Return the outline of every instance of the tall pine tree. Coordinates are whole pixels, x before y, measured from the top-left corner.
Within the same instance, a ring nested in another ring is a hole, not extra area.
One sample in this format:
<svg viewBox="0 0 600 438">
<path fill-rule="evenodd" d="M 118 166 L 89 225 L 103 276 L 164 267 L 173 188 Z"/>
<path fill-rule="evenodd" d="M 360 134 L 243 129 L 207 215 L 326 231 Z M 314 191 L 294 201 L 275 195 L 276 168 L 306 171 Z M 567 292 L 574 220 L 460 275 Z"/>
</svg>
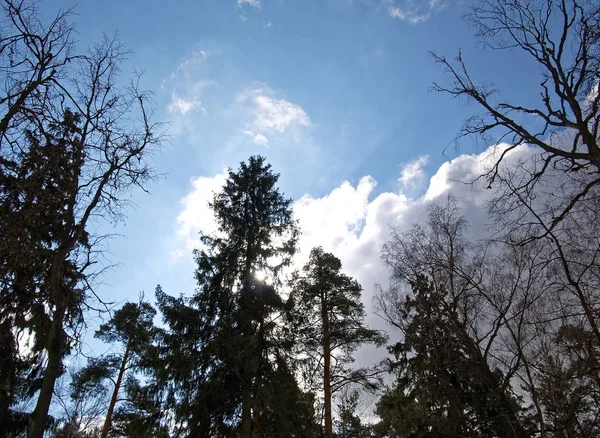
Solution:
<svg viewBox="0 0 600 438">
<path fill-rule="evenodd" d="M 322 379 L 321 389 L 324 395 L 324 412 L 325 434 L 328 438 L 333 437 L 332 404 L 332 394 L 349 383 L 357 383 L 371 388 L 373 384 L 372 377 L 376 375 L 367 369 L 352 369 L 348 366 L 353 362 L 352 353 L 361 345 L 371 343 L 379 346 L 385 342 L 385 338 L 381 333 L 364 326 L 365 311 L 360 299 L 362 288 L 358 282 L 341 272 L 341 261 L 332 254 L 319 247 L 312 250 L 309 261 L 295 278 L 293 291 L 300 353 L 306 357 L 309 384 L 312 376 L 319 374 Z"/>
</svg>

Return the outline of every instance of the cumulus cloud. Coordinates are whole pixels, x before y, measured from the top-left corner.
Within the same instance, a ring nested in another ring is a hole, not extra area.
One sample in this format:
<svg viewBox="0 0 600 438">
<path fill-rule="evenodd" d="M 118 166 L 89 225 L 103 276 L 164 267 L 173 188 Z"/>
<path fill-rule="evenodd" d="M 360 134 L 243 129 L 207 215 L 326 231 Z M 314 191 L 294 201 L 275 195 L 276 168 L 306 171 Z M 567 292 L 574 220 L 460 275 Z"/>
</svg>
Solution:
<svg viewBox="0 0 600 438">
<path fill-rule="evenodd" d="M 227 169 L 222 172 L 212 177 L 196 177 L 191 179 L 191 188 L 187 195 L 181 200 L 182 208 L 176 219 L 176 237 L 177 247 L 172 250 L 171 255 L 172 262 L 176 260 L 182 256 L 191 253 L 189 252 L 198 246 L 198 234 L 201 232 L 208 234 L 216 232 L 217 228 L 213 212 L 208 205 L 213 199 L 213 195 L 221 190 L 225 182 L 228 175 Z"/>
<path fill-rule="evenodd" d="M 255 8 L 259 9 L 261 6 L 261 0 L 237 0 L 237 3 L 238 7 L 241 7 L 245 5 L 248 5 Z"/>
<path fill-rule="evenodd" d="M 417 187 L 422 184 L 425 177 L 425 172 L 423 168 L 427 163 L 430 157 L 426 155 L 418 158 L 405 164 L 402 168 L 400 177 L 398 180 L 402 187 L 406 189 L 409 188 L 413 188 Z"/>
<path fill-rule="evenodd" d="M 483 181 L 476 178 L 489 168 L 507 145 L 500 145 L 474 155 L 462 155 L 441 165 L 429 181 L 427 189 L 421 197 L 411 199 L 404 195 L 402 186 L 398 192 L 384 192 L 374 196 L 376 181 L 370 176 L 363 177 L 356 186 L 346 181 L 325 196 L 317 198 L 306 195 L 294 203 L 294 210 L 302 231 L 300 242 L 300 253 L 297 259 L 298 267 L 306 263 L 311 247 L 320 246 L 336 255 L 342 262 L 344 272 L 357 279 L 363 287 L 362 301 L 367 311 L 367 322 L 371 327 L 383 330 L 390 330 L 384 321 L 375 314 L 373 303 L 377 284 L 387 287 L 389 271 L 380 259 L 382 246 L 390 239 L 391 226 L 402 232 L 426 220 L 428 206 L 434 203 L 445 203 L 450 192 L 456 198 L 470 224 L 469 232 L 472 239 L 478 239 L 486 236 L 487 216 L 487 203 L 493 195 L 493 190 L 487 190 Z M 357 366 L 371 365 L 386 357 L 387 351 L 366 347 L 357 351 L 355 358 Z M 505 157 L 505 162 L 514 164 L 530 157 L 533 149 L 526 146 L 520 146 Z M 405 167 L 408 182 L 414 179 L 408 177 L 419 172 L 409 172 L 421 166 L 410 166 L 413 162 Z"/>
<path fill-rule="evenodd" d="M 422 221 L 428 204 L 445 199 L 448 193 L 452 193 L 463 206 L 471 219 L 475 218 L 480 210 L 480 216 L 485 216 L 484 206 L 493 194 L 477 177 L 493 164 L 506 145 L 500 145 L 489 149 L 479 154 L 463 155 L 442 164 L 431 178 L 423 195 L 415 199 L 408 198 L 403 191 L 405 185 L 411 185 L 417 179 L 426 177 L 422 168 L 428 157 L 421 157 L 406 164 L 403 168 L 400 179 L 402 186 L 397 192 L 384 192 L 371 199 L 377 185 L 376 179 L 368 175 L 361 178 L 355 186 L 346 180 L 326 195 L 316 198 L 307 193 L 293 203 L 294 214 L 302 230 L 298 263 L 304 263 L 312 247 L 322 246 L 328 251 L 333 252 L 351 267 L 349 273 L 359 277 L 371 277 L 367 272 L 379 263 L 379 253 L 381 246 L 389 236 L 389 227 L 393 226 L 407 229 L 414 224 Z M 179 241 L 188 249 L 197 244 L 198 232 L 212 233 L 217 229 L 209 205 L 214 193 L 221 189 L 229 173 L 224 170 L 213 177 L 203 176 L 192 178 L 190 192 L 181 200 L 182 208 L 176 220 L 176 234 Z M 522 145 L 509 153 L 504 160 L 513 163 L 527 159 L 532 153 L 532 148 Z M 246 131 L 246 135 L 256 137 L 256 132 Z"/>
<path fill-rule="evenodd" d="M 367 323 L 373 327 L 386 330 L 385 323 L 373 313 L 372 302 L 375 292 L 375 284 L 387 285 L 388 271 L 379 258 L 382 246 L 390 237 L 390 226 L 400 230 L 407 230 L 414 224 L 423 222 L 427 214 L 427 207 L 435 202 L 445 203 L 449 192 L 455 197 L 471 225 L 470 234 L 475 239 L 483 236 L 487 219 L 485 206 L 493 194 L 478 177 L 493 164 L 506 145 L 501 145 L 473 155 L 462 155 L 441 165 L 430 179 L 427 189 L 422 196 L 414 199 L 407 197 L 403 192 L 403 186 L 394 192 L 384 192 L 374 195 L 378 183 L 372 176 L 364 176 L 355 184 L 345 181 L 320 198 L 306 194 L 293 203 L 294 214 L 302 231 L 299 243 L 299 252 L 295 261 L 297 268 L 307 262 L 311 248 L 321 246 L 341 259 L 344 272 L 358 280 L 364 288 L 362 300 L 367 310 Z M 198 231 L 211 232 L 216 229 L 208 204 L 213 192 L 220 189 L 228 175 L 225 171 L 213 177 L 202 177 L 193 179 L 191 192 L 182 200 L 182 210 L 177 219 L 177 240 L 188 249 L 198 245 Z M 519 146 L 504 157 L 506 164 L 520 162 L 531 156 L 533 149 L 526 146 Z M 422 157 L 405 165 L 405 181 L 409 185 L 421 171 L 426 159 Z M 357 352 L 356 362 L 361 365 L 370 364 L 387 354 L 382 349 L 377 357 L 371 349 Z"/>
</svg>

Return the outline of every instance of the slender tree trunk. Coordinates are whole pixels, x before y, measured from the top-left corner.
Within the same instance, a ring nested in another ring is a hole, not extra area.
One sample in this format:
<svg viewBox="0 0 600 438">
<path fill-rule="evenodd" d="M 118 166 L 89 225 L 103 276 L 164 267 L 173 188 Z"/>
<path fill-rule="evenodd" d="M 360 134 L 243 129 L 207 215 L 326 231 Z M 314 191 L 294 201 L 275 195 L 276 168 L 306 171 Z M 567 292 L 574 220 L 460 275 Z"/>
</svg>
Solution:
<svg viewBox="0 0 600 438">
<path fill-rule="evenodd" d="M 28 438 L 43 438 L 50 405 L 52 400 L 55 383 L 61 373 L 61 363 L 64 346 L 63 333 L 63 326 L 66 309 L 66 292 L 63 286 L 63 266 L 66 255 L 64 248 L 54 256 L 50 271 L 49 292 L 55 303 L 55 307 L 49 329 L 46 345 L 46 349 L 48 356 L 47 363 L 35 408 L 28 420 Z"/>
<path fill-rule="evenodd" d="M 251 425 L 252 420 L 251 415 L 251 390 L 249 385 L 245 382 L 244 382 L 242 398 L 242 413 L 241 436 L 243 438 L 251 438 Z"/>
<path fill-rule="evenodd" d="M 261 311 L 260 322 L 257 337 L 257 353 L 258 361 L 256 373 L 255 388 L 253 400 L 253 412 L 252 416 L 253 420 L 253 426 L 252 434 L 253 438 L 261 438 L 262 434 L 261 421 L 261 414 L 262 406 L 261 393 L 260 389 L 262 384 L 262 373 L 263 371 L 262 362 L 264 346 L 264 323 L 262 315 L 262 308 Z"/>
<path fill-rule="evenodd" d="M 65 308 L 64 303 L 60 302 L 56 307 L 50 327 L 48 335 L 47 347 L 48 359 L 47 366 L 43 376 L 42 383 L 35 408 L 29 418 L 28 431 L 27 438 L 42 438 L 44 433 L 55 384 L 61 372 L 61 359 L 63 350 L 62 329 L 65 312 Z"/>
<path fill-rule="evenodd" d="M 127 362 L 131 347 L 131 337 L 128 341 L 125 351 L 123 355 L 122 361 L 117 378 L 105 420 L 101 434 L 101 438 L 106 438 L 112 424 L 112 417 L 113 413 L 118 397 L 118 395 L 126 368 Z"/>
<path fill-rule="evenodd" d="M 333 438 L 332 423 L 332 403 L 330 367 L 331 355 L 330 346 L 329 325 L 327 305 L 327 299 L 325 298 L 321 300 L 322 310 L 321 308 L 323 339 L 322 337 L 324 361 L 323 384 L 324 394 L 325 438 Z"/>
<path fill-rule="evenodd" d="M 244 362 L 242 375 L 243 379 L 242 386 L 242 421 L 241 428 L 242 438 L 252 438 L 252 373 L 249 369 L 249 363 L 252 359 L 252 355 L 256 352 L 246 346 L 245 351 L 246 360 Z M 242 305 L 251 301 L 251 279 L 252 263 L 255 259 L 254 250 L 254 240 L 252 230 L 248 230 L 244 269 L 243 274 L 243 295 L 240 301 Z M 250 322 L 246 320 L 242 325 L 243 335 L 247 336 L 247 339 L 251 340 L 252 334 L 252 326 Z M 244 205 L 244 220 L 247 225 L 250 221 L 248 199 L 246 199 Z M 248 318 L 247 312 L 243 317 Z M 248 311 L 247 307 L 244 311 Z"/>
</svg>

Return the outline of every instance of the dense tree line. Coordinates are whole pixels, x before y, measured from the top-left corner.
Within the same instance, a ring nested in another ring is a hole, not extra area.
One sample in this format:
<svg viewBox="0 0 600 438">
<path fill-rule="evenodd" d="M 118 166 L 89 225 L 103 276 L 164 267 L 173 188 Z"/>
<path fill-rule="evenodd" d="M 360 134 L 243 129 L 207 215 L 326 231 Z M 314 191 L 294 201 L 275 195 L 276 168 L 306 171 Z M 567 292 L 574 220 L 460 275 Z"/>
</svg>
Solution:
<svg viewBox="0 0 600 438">
<path fill-rule="evenodd" d="M 381 255 L 390 272 L 389 286 L 378 288 L 374 306 L 390 328 L 387 335 L 366 326 L 361 284 L 344 273 L 340 259 L 318 246 L 302 268 L 293 265 L 300 236 L 291 203 L 277 188 L 278 176 L 262 156 L 253 156 L 228 173 L 227 181 L 210 203 L 218 229 L 212 235 L 201 234 L 195 254 L 195 291 L 165 291 L 157 285 L 154 303 L 144 297 L 109 310 L 94 289 L 104 237 L 93 233 L 100 220 L 121 221 L 126 210 L 125 195 L 134 187 L 143 187 L 154 177 L 147 158 L 162 141 L 161 125 L 152 121 L 149 94 L 137 87 L 137 78 L 123 88 L 117 74 L 126 53 L 118 39 L 107 37 L 84 53 L 76 51 L 69 11 L 61 12 L 48 24 L 42 22 L 33 2 L 4 0 L 0 39 L 0 413 L 0 436 L 13 437 L 327 437 L 594 437 L 600 435 L 600 241 L 598 192 L 600 108 L 600 8 L 595 2 L 559 1 L 483 0 L 468 15 L 485 44 L 494 49 L 519 49 L 532 56 L 542 71 L 540 107 L 531 107 L 504 101 L 472 78 L 461 55 L 455 63 L 436 55 L 449 72 L 454 84 L 436 89 L 472 100 L 484 113 L 467 121 L 462 134 L 491 135 L 498 154 L 481 176 L 495 192 L 487 206 L 491 227 L 489 239 L 470 240 L 468 219 L 455 198 L 429 205 L 428 220 L 409 229 L 393 229 Z M 112 347 L 108 353 L 69 365 L 66 359 L 77 352 L 90 310 L 105 309 L 105 318 L 94 336 Z M 364 345 L 382 346 L 388 341 L 389 358 L 374 368 L 355 367 L 353 354 Z M 378 398 L 374 416 L 359 408 L 366 393 Z M 536 148 L 523 161 L 510 161 L 512 151 L 525 145 Z M 509 135 L 510 145 L 499 145 Z"/>
</svg>

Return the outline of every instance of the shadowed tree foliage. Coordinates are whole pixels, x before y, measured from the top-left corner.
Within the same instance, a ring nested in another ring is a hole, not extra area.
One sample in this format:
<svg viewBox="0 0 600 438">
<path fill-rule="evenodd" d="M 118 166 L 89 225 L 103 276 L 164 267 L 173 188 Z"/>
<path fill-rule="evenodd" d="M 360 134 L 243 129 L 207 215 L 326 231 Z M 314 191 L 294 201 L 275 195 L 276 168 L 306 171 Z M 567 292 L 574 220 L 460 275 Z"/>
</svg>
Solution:
<svg viewBox="0 0 600 438">
<path fill-rule="evenodd" d="M 151 305 L 142 299 L 137 303 L 126 303 L 114 313 L 113 317 L 107 322 L 101 325 L 95 336 L 100 339 L 110 344 L 121 343 L 121 352 L 104 357 L 101 366 L 105 368 L 106 375 L 114 382 L 112 393 L 101 434 L 101 438 L 107 437 L 111 429 L 113 414 L 123 386 L 127 389 L 127 399 L 132 401 L 141 397 L 141 389 L 138 382 L 131 373 L 142 371 L 153 365 L 153 341 L 157 334 L 153 322 L 156 311 Z"/>
<path fill-rule="evenodd" d="M 62 372 L 61 360 L 70 352 L 69 332 L 72 336 L 82 320 L 82 305 L 85 287 L 83 271 L 90 266 L 91 260 L 77 257 L 91 250 L 89 235 L 82 230 L 76 237 L 70 231 L 73 215 L 73 188 L 79 176 L 77 157 L 81 152 L 77 144 L 78 116 L 67 110 L 61 123 L 51 124 L 43 137 L 30 131 L 26 135 L 27 147 L 0 169 L 0 185 L 1 191 L 0 224 L 5 233 L 1 242 L 2 248 L 0 312 L 3 322 L 13 328 L 6 336 L 16 338 L 17 333 L 32 337 L 32 349 L 28 356 L 20 356 L 16 344 L 13 353 L 16 365 L 23 360 L 29 364 L 27 372 L 25 397 L 32 397 L 43 385 L 43 377 L 49 372 L 57 378 Z M 66 241 L 73 250 L 72 258 L 58 257 L 57 252 Z M 52 360 L 44 367 L 44 357 L 52 351 Z M 52 317 L 58 308 L 57 319 Z"/>
<path fill-rule="evenodd" d="M 486 437 L 490 436 L 511 437 L 529 437 L 519 419 L 520 407 L 517 401 L 508 394 L 502 384 L 502 376 L 490 369 L 477 345 L 468 335 L 444 289 L 437 289 L 423 276 L 411 283 L 413 294 L 406 297 L 401 316 L 406 322 L 402 340 L 388 348 L 395 358 L 390 367 L 397 375 L 396 385 L 383 395 L 377 406 L 377 414 L 381 417 L 384 428 L 397 437 Z"/>
<path fill-rule="evenodd" d="M 600 378 L 599 371 L 600 350 L 592 333 L 580 327 L 569 325 L 562 325 L 558 331 L 555 344 L 546 357 L 539 371 L 540 387 L 540 401 L 544 408 L 547 416 L 546 425 L 547 435 L 552 438 L 568 436 L 589 437 L 597 436 L 600 432 L 600 423 L 597 412 L 600 405 Z"/>
<path fill-rule="evenodd" d="M 157 301 L 167 327 L 161 345 L 164 366 L 163 379 L 171 382 L 167 399 L 181 425 L 179 433 L 188 436 L 227 436 L 235 431 L 243 437 L 262 436 L 267 425 L 262 423 L 268 410 L 267 397 L 271 383 L 267 376 L 284 372 L 285 368 L 276 365 L 272 360 L 283 361 L 292 347 L 292 337 L 285 323 L 286 305 L 278 293 L 280 268 L 288 266 L 295 251 L 298 232 L 291 210 L 291 200 L 285 199 L 276 187 L 278 175 L 273 173 L 263 157 L 255 156 L 240 164 L 238 172 L 231 171 L 223 190 L 214 196 L 212 204 L 219 231 L 213 236 L 201 235 L 202 248 L 196 251 L 198 289 L 192 298 L 173 298 L 157 290 Z M 269 284 L 257 278 L 269 278 Z"/>
<path fill-rule="evenodd" d="M 316 248 L 311 251 L 309 260 L 301 272 L 297 273 L 293 283 L 293 294 L 297 324 L 298 348 L 301 355 L 305 356 L 306 369 L 305 376 L 308 383 L 314 382 L 315 376 L 320 375 L 322 384 L 318 386 L 324 395 L 324 411 L 325 433 L 327 437 L 333 437 L 332 397 L 334 393 L 349 383 L 359 383 L 368 388 L 374 388 L 377 371 L 365 369 L 352 369 L 348 367 L 353 361 L 352 353 L 361 345 L 371 343 L 379 346 L 385 342 L 385 336 L 364 326 L 365 310 L 360 298 L 362 289 L 359 283 L 341 272 L 341 261 L 332 254 L 326 252 L 321 248 Z"/>
<path fill-rule="evenodd" d="M 428 223 L 413 226 L 411 230 L 394 234 L 382 253 L 391 270 L 391 286 L 379 292 L 377 299 L 378 309 L 385 320 L 399 331 L 400 339 L 392 351 L 397 357 L 398 384 L 382 397 L 379 408 L 383 421 L 376 429 L 393 430 L 399 436 L 415 428 L 426 430 L 427 424 L 404 424 L 408 418 L 420 418 L 411 411 L 417 408 L 419 416 L 432 412 L 431 421 L 444 420 L 433 408 L 444 407 L 437 399 L 423 407 L 420 402 L 436 396 L 445 397 L 443 380 L 453 368 L 469 385 L 456 381 L 468 400 L 475 400 L 479 409 L 465 408 L 476 434 L 491 428 L 494 437 L 510 429 L 488 416 L 494 412 L 506 412 L 511 403 L 518 401 L 513 417 L 503 414 L 512 424 L 517 420 L 526 434 L 534 436 L 560 436 L 565 433 L 592 437 L 598 429 L 598 344 L 577 299 L 562 285 L 560 269 L 550 261 L 553 251 L 537 239 L 525 245 L 513 245 L 502 242 L 485 242 L 475 244 L 466 237 L 467 224 L 452 198 L 446 206 L 430 206 Z M 454 385 L 448 393 L 455 397 L 459 406 L 468 406 Z M 427 287 L 419 291 L 413 288 L 424 281 Z M 407 283 L 413 286 L 412 294 L 407 288 Z"/>
<path fill-rule="evenodd" d="M 119 351 L 90 359 L 87 364 L 74 375 L 70 384 L 71 409 L 74 414 L 67 418 L 60 430 L 87 430 L 91 424 L 102 424 L 97 429 L 97 435 L 101 438 L 109 436 L 160 436 L 166 432 L 160 425 L 161 416 L 160 407 L 155 403 L 152 385 L 142 386 L 136 376 L 142 373 L 148 374 L 156 365 L 156 357 L 153 344 L 157 335 L 157 330 L 152 323 L 156 310 L 142 297 L 138 303 L 128 302 L 116 311 L 112 317 L 97 330 L 95 336 L 109 344 L 120 344 Z M 96 400 L 102 404 L 99 410 L 97 406 L 82 413 L 77 412 L 77 406 L 83 406 L 92 400 Z"/>
<path fill-rule="evenodd" d="M 163 410 L 161 392 L 155 381 L 150 381 L 146 378 L 143 383 L 132 374 L 127 374 L 123 386 L 126 396 L 114 412 L 109 436 L 136 438 L 152 437 L 157 438 L 168 438 L 172 436 L 170 432 L 169 417 Z M 145 364 L 143 369 L 146 375 L 149 371 L 149 365 Z"/>
<path fill-rule="evenodd" d="M 356 389 L 350 389 L 346 386 L 339 396 L 338 413 L 338 418 L 335 423 L 336 427 L 336 432 L 335 436 L 339 438 L 368 438 L 372 436 L 370 425 L 363 423 L 357 410 L 359 406 L 360 392 Z"/>
<path fill-rule="evenodd" d="M 261 434 L 255 436 L 270 437 L 290 436 L 312 438 L 318 435 L 320 428 L 315 420 L 314 403 L 314 395 L 304 392 L 299 388 L 291 366 L 281 359 L 276 361 L 275 367 L 269 370 L 268 374 L 264 376 L 265 383 L 262 389 Z"/>
<path fill-rule="evenodd" d="M 12 346 L 17 334 L 32 338 L 32 350 L 27 355 L 13 348 L 13 355 L 19 356 L 8 368 L 13 375 L 3 381 L 2 417 L 9 415 L 8 405 L 16 402 L 15 380 L 18 376 L 20 360 L 32 361 L 27 370 L 25 398 L 35 398 L 35 407 L 28 417 L 28 437 L 41 438 L 50 421 L 48 415 L 56 381 L 64 371 L 63 360 L 78 343 L 84 312 L 95 298 L 92 288 L 93 278 L 103 268 L 97 257 L 104 249 L 102 236 L 93 235 L 89 231 L 97 219 L 120 220 L 126 204 L 122 196 L 134 187 L 141 187 L 153 176 L 145 158 L 162 140 L 147 111 L 149 95 L 137 87 L 137 78 L 127 87 L 117 85 L 119 66 L 126 54 L 118 39 L 107 37 L 84 52 L 74 53 L 73 27 L 69 22 L 69 11 L 60 13 L 47 26 L 41 19 L 34 2 L 4 0 L 2 4 L 3 19 L 0 24 L 0 253 L 0 323 L 11 328 Z"/>
</svg>

